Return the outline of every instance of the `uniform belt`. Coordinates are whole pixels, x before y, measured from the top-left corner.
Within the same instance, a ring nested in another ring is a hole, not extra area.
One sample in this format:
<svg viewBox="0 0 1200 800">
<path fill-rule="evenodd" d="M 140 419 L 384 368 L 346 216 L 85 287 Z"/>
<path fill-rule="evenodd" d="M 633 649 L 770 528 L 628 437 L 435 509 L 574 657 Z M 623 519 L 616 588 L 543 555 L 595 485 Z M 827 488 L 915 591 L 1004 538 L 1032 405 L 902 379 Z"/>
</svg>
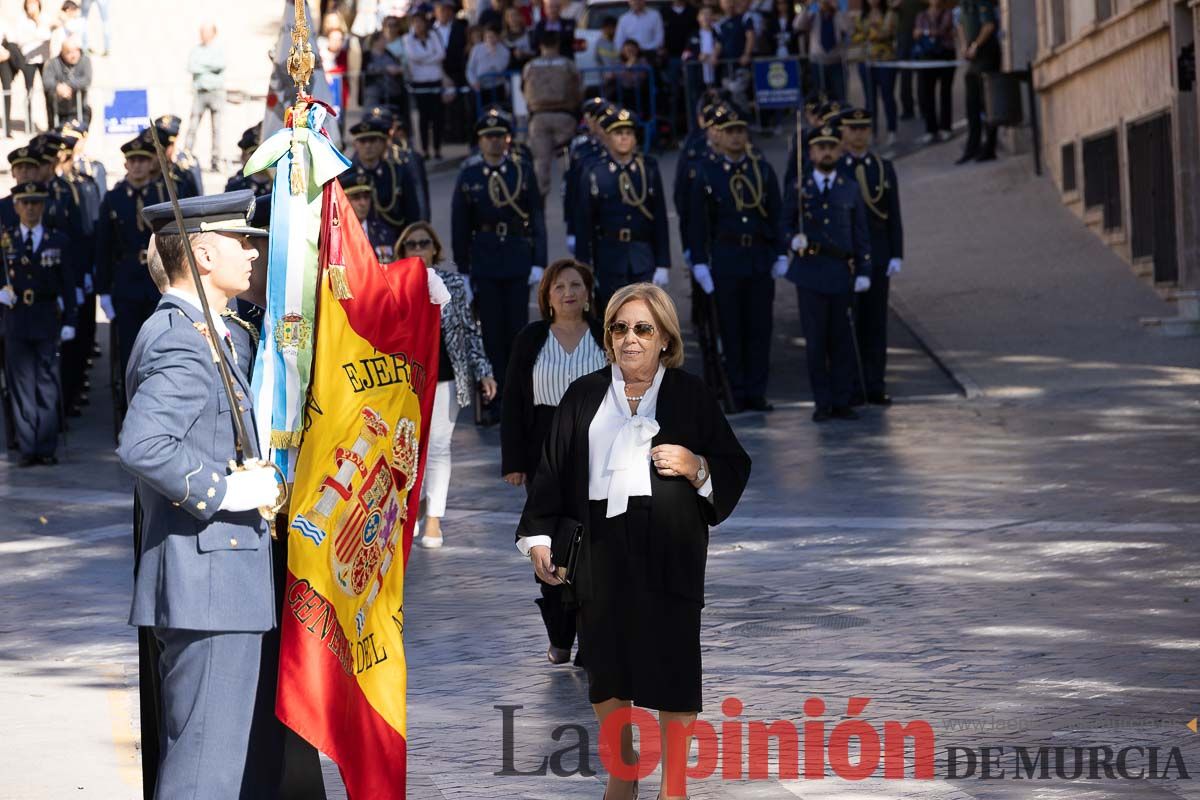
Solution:
<svg viewBox="0 0 1200 800">
<path fill-rule="evenodd" d="M 727 232 L 722 232 L 717 234 L 717 240 L 724 244 L 729 244 L 745 248 L 768 244 L 768 239 L 757 234 L 739 234 Z"/>
<path fill-rule="evenodd" d="M 502 222 L 493 224 L 481 224 L 475 229 L 479 233 L 493 233 L 502 238 L 509 236 L 511 230 L 513 237 L 531 238 L 524 224 L 515 223 L 511 226 L 507 223 Z"/>
<path fill-rule="evenodd" d="M 632 228 L 620 228 L 612 230 L 600 230 L 599 233 L 602 238 L 622 242 L 644 242 L 649 243 L 649 238 L 639 236 L 635 236 Z"/>
<path fill-rule="evenodd" d="M 849 252 L 830 244 L 822 243 L 815 243 L 808 246 L 802 254 L 806 256 L 816 256 L 821 255 L 842 260 L 849 260 L 853 258 L 853 254 Z"/>
<path fill-rule="evenodd" d="M 38 303 L 45 303 L 56 302 L 59 298 L 58 292 L 38 292 L 32 289 L 24 289 L 19 296 L 21 303 L 28 306 Z"/>
</svg>

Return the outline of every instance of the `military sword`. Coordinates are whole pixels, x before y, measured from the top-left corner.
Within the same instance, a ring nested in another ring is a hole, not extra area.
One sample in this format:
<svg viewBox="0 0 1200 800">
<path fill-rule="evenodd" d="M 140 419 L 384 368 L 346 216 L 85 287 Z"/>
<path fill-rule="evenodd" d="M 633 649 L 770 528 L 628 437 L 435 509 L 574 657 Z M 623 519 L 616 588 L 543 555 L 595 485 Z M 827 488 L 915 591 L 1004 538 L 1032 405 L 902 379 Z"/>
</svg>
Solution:
<svg viewBox="0 0 1200 800">
<path fill-rule="evenodd" d="M 203 286 L 192 246 L 187 232 L 174 181 L 164 149 L 156 129 L 150 132 L 162 176 L 172 208 L 175 222 L 184 245 L 183 249 L 207 329 L 207 337 L 213 349 L 221 383 L 232 413 L 235 443 L 235 470 L 268 465 L 259 459 L 256 448 L 249 446 L 252 441 L 241 413 L 242 409 L 234 385 L 233 373 L 222 345 L 216 338 L 216 328 L 210 304 Z M 260 507 L 259 512 L 267 521 L 273 521 L 276 513 L 287 501 L 286 481 L 281 469 L 273 463 L 269 463 L 277 474 L 281 488 L 280 496 L 275 507 Z M 248 448 L 254 453 L 247 462 L 246 455 Z"/>
</svg>

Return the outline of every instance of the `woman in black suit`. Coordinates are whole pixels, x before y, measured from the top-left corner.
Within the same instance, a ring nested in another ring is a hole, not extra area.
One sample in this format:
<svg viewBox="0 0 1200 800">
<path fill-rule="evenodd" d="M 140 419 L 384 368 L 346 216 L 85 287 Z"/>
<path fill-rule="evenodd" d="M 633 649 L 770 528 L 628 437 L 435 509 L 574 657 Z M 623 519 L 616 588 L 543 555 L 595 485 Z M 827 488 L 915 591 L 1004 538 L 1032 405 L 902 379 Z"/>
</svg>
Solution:
<svg viewBox="0 0 1200 800">
<path fill-rule="evenodd" d="M 683 346 L 677 314 L 667 293 L 644 282 L 621 288 L 611 299 L 605 313 L 605 350 L 612 365 L 573 382 L 557 409 L 517 532 L 517 547 L 531 558 L 536 575 L 547 584 L 559 584 L 575 520 L 584 530 L 576 574 L 569 591 L 578 606 L 578 630 L 589 679 L 589 699 L 601 724 L 613 713 L 632 704 L 658 710 L 663 731 L 673 723 L 690 724 L 701 709 L 700 612 L 704 602 L 704 578 L 709 528 L 733 512 L 747 481 L 752 464 L 702 380 L 681 370 Z M 691 737 L 674 737 L 663 743 L 663 797 L 686 797 L 683 769 Z M 610 775 L 605 797 L 621 800 L 637 795 L 637 784 Z M 630 726 L 621 730 L 622 762 L 636 765 Z"/>
<path fill-rule="evenodd" d="M 501 424 L 501 470 L 504 480 L 512 486 L 526 486 L 536 470 L 555 410 L 571 382 L 602 367 L 606 364 L 602 327 L 591 311 L 593 281 L 591 269 L 572 259 L 562 259 L 551 264 L 543 274 L 536 294 L 542 319 L 530 323 L 516 336 L 507 369 Z M 542 596 L 537 600 L 549 639 L 547 658 L 553 665 L 568 662 L 576 636 L 575 614 L 564 607 L 562 588 L 539 582 Z M 575 665 L 583 666 L 578 654 Z"/>
</svg>

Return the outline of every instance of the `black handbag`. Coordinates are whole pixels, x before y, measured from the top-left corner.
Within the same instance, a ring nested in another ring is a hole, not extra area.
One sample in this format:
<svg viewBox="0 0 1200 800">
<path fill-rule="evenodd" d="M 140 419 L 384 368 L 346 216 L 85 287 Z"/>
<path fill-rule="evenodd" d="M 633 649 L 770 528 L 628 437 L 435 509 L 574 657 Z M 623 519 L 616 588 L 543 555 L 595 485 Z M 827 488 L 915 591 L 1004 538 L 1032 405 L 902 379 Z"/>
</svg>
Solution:
<svg viewBox="0 0 1200 800">
<path fill-rule="evenodd" d="M 552 559 L 555 566 L 555 573 L 564 584 L 573 585 L 577 579 L 580 551 L 582 547 L 584 528 L 582 524 L 568 517 L 561 517 L 557 524 L 552 545 Z"/>
</svg>

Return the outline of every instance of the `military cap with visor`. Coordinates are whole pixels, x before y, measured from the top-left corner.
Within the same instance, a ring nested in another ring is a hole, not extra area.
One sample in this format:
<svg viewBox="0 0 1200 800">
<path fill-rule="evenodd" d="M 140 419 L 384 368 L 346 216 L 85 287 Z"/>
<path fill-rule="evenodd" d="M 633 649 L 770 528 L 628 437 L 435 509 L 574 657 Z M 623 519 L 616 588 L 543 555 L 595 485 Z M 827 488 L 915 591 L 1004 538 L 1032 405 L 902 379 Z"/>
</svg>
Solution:
<svg viewBox="0 0 1200 800">
<path fill-rule="evenodd" d="M 269 232 L 252 224 L 257 202 L 252 190 L 239 190 L 214 195 L 185 198 L 178 201 L 184 224 L 184 231 L 189 234 L 209 232 L 237 235 L 267 236 Z M 168 202 L 145 207 L 142 211 L 142 217 L 155 233 L 161 235 L 178 235 L 180 231 L 175 219 L 173 205 Z"/>
</svg>

